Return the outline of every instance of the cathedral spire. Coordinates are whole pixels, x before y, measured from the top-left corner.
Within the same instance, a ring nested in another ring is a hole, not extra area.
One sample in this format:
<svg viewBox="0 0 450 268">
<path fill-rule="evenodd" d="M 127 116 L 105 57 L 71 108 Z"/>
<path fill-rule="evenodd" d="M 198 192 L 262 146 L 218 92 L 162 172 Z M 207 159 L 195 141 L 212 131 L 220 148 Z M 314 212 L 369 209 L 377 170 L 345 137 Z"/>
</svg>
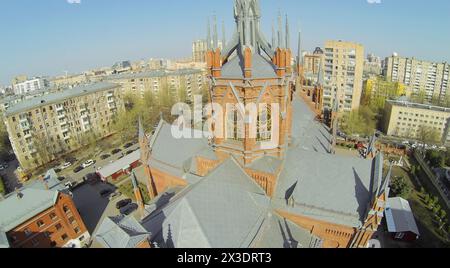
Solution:
<svg viewBox="0 0 450 268">
<path fill-rule="evenodd" d="M 286 13 L 286 47 L 285 45 L 286 49 L 289 49 L 290 47 L 290 33 L 289 26 L 288 17 Z"/>
<path fill-rule="evenodd" d="M 208 16 L 207 23 L 207 49 L 210 50 L 211 48 L 212 41 L 211 40 L 211 32 L 210 19 Z"/>
<path fill-rule="evenodd" d="M 298 65 L 302 65 L 303 63 L 302 46 L 301 34 L 301 29 L 299 29 L 298 38 L 298 54 L 297 59 Z"/>
<path fill-rule="evenodd" d="M 213 18 L 213 48 L 214 50 L 218 48 L 218 38 L 217 17 L 214 13 Z"/>
<path fill-rule="evenodd" d="M 226 45 L 226 34 L 225 23 L 222 19 L 222 49 L 225 49 Z"/>
<path fill-rule="evenodd" d="M 274 22 L 272 22 L 272 40 L 271 45 L 273 50 L 275 47 L 276 40 L 276 36 Z"/>
<path fill-rule="evenodd" d="M 278 47 L 281 48 L 283 47 L 283 35 L 282 24 L 282 20 L 281 11 L 279 11 L 278 18 Z"/>
</svg>

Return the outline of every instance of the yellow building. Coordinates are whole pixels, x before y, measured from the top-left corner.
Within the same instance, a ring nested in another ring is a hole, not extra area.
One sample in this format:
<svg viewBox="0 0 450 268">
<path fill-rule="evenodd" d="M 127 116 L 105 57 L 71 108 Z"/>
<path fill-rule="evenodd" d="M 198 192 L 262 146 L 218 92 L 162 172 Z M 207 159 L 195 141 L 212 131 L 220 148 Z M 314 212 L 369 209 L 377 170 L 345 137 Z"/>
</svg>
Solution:
<svg viewBox="0 0 450 268">
<path fill-rule="evenodd" d="M 362 93 L 363 79 L 364 55 L 364 48 L 362 45 L 350 42 L 336 41 L 327 41 L 325 44 L 324 82 L 324 98 L 323 96 L 324 107 L 328 108 L 332 108 L 337 95 L 340 111 L 351 111 L 359 108 Z"/>
<path fill-rule="evenodd" d="M 35 168 L 50 162 L 61 156 L 76 150 L 87 144 L 93 138 L 98 139 L 112 134 L 112 122 L 118 111 L 124 109 L 122 91 L 119 85 L 109 83 L 99 83 L 68 89 L 61 92 L 44 95 L 19 103 L 9 108 L 4 115 L 4 120 L 14 152 L 22 168 L 26 170 Z"/>
<path fill-rule="evenodd" d="M 401 96 L 407 95 L 406 88 L 402 83 L 386 81 L 383 77 L 372 77 L 364 82 L 363 101 L 363 105 L 368 105 L 376 109 L 384 109 L 386 100 L 390 99 L 394 99 Z"/>
<path fill-rule="evenodd" d="M 425 130 L 429 132 L 432 131 L 439 133 L 439 138 L 447 144 L 450 140 L 446 133 L 447 123 L 450 117 L 450 109 L 442 107 L 413 103 L 406 101 L 400 101 L 388 100 L 385 107 L 384 122 L 384 131 L 387 135 L 411 139 L 416 139 L 421 140 L 423 131 Z"/>
</svg>

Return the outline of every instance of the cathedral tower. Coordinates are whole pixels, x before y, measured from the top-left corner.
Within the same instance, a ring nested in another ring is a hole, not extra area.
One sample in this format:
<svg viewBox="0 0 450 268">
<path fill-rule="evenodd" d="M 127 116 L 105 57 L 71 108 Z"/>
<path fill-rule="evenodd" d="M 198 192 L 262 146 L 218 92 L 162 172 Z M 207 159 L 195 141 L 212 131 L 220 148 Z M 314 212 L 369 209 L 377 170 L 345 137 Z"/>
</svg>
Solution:
<svg viewBox="0 0 450 268">
<path fill-rule="evenodd" d="M 277 45 L 268 43 L 260 29 L 260 22 L 261 14 L 259 0 L 235 0 L 234 11 L 236 30 L 229 43 L 225 46 L 223 52 L 208 36 L 208 44 L 212 44 L 207 54 L 207 62 L 208 70 L 211 80 L 211 89 L 212 102 L 221 106 L 214 108 L 214 144 L 217 154 L 232 155 L 244 165 L 249 165 L 257 158 L 267 155 L 279 158 L 283 157 L 289 143 L 291 132 L 292 109 L 291 105 L 294 89 L 290 43 L 289 25 L 287 21 L 284 34 L 280 15 L 279 21 L 278 40 Z M 215 32 L 212 36 L 218 36 Z"/>
</svg>

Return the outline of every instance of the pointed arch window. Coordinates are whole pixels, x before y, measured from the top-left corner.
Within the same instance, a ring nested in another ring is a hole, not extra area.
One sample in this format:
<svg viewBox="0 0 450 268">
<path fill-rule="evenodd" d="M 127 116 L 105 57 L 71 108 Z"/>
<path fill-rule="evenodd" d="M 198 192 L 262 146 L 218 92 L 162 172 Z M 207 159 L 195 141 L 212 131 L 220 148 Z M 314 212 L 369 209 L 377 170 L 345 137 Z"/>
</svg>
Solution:
<svg viewBox="0 0 450 268">
<path fill-rule="evenodd" d="M 271 106 L 266 104 L 261 106 L 260 107 L 257 120 L 257 141 L 267 141 L 271 140 L 272 136 L 272 115 Z"/>
<path fill-rule="evenodd" d="M 241 114 L 235 105 L 228 105 L 227 108 L 227 116 L 226 125 L 227 127 L 226 138 L 230 140 L 236 140 L 241 141 L 245 138 L 244 131 L 244 121 Z"/>
</svg>

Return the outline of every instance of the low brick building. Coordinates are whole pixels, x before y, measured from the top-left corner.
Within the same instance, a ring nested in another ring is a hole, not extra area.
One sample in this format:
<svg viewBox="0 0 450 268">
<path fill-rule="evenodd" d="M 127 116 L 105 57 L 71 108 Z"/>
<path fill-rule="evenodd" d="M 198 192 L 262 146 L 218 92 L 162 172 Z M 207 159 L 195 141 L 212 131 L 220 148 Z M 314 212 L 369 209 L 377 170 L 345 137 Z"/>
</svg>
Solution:
<svg viewBox="0 0 450 268">
<path fill-rule="evenodd" d="M 0 203 L 0 247 L 9 248 L 43 248 L 82 247 L 90 240 L 90 235 L 71 197 L 71 193 L 66 190 L 57 179 L 57 174 L 53 171 L 49 171 L 45 176 L 7 196 Z"/>
</svg>

